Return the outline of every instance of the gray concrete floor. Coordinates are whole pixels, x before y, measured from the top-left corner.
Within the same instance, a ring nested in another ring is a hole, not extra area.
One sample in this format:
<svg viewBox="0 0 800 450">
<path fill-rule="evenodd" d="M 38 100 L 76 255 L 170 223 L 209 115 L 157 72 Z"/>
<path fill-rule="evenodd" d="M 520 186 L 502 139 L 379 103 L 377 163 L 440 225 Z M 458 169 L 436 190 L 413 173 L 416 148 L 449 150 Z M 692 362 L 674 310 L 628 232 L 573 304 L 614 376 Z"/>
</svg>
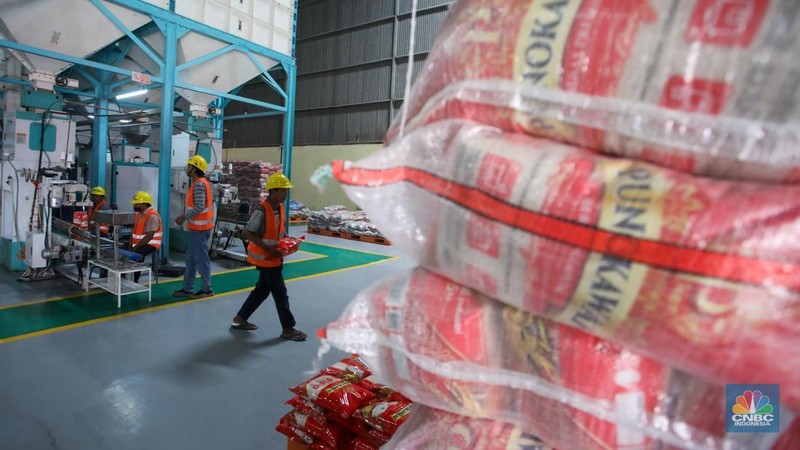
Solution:
<svg viewBox="0 0 800 450">
<path fill-rule="evenodd" d="M 290 409 L 283 404 L 293 395 L 287 389 L 307 379 L 312 373 L 337 361 L 345 354 L 336 350 L 317 356 L 321 346 L 315 332 L 336 318 L 357 292 L 372 282 L 413 266 L 407 257 L 368 266 L 288 283 L 291 305 L 299 327 L 310 335 L 308 341 L 300 343 L 279 340 L 280 327 L 271 299 L 267 300 L 250 319 L 261 327 L 253 332 L 231 331 L 229 322 L 247 296 L 247 291 L 65 330 L 0 345 L 0 449 L 284 449 L 287 440 L 273 430 L 281 416 Z M 15 283 L 16 274 L 0 271 L 3 292 L 0 296 L 0 306 L 80 292 L 76 284 L 62 279 L 35 283 Z M 309 241 L 397 256 L 397 248 L 310 235 Z M 232 260 L 214 260 L 214 271 L 243 266 Z M 293 228 L 293 234 L 299 234 L 303 229 Z"/>
</svg>

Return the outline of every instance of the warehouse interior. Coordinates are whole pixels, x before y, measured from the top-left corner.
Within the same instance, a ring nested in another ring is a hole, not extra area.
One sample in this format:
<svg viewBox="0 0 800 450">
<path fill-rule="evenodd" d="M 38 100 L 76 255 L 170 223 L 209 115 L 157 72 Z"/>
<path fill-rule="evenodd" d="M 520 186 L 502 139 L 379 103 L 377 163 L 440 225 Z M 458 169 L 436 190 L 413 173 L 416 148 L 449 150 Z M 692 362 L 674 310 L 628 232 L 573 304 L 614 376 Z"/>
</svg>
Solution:
<svg viewBox="0 0 800 450">
<path fill-rule="evenodd" d="M 0 434 L 5 449 L 454 449 L 475 450 L 800 449 L 800 351 L 800 248 L 800 187 L 800 65 L 787 56 L 800 49 L 800 8 L 791 0 L 683 0 L 626 2 L 529 0 L 0 0 L 0 116 L 2 123 L 0 222 Z M 287 321 L 276 276 L 285 281 L 293 319 Z M 251 314 L 245 307 L 264 285 L 268 296 Z"/>
</svg>

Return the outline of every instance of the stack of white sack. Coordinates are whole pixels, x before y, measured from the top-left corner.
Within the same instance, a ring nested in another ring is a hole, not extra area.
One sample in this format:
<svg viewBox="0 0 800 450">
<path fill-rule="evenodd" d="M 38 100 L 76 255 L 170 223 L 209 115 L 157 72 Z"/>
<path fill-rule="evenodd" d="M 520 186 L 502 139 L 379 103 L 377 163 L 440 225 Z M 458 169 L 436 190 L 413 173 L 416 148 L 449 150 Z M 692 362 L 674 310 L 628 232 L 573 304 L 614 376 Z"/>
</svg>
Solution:
<svg viewBox="0 0 800 450">
<path fill-rule="evenodd" d="M 785 449 L 794 435 L 770 433 L 725 433 L 724 387 L 710 384 L 578 330 L 567 327 L 502 304 L 421 268 L 410 273 L 381 281 L 360 293 L 338 320 L 327 327 L 328 342 L 344 350 L 358 352 L 370 366 L 376 379 L 382 379 L 418 403 L 466 417 L 497 420 L 513 424 L 521 432 L 539 437 L 544 443 L 561 450 L 694 448 L 699 449 Z M 410 423 L 399 429 L 407 435 L 425 435 L 415 425 L 436 429 L 436 424 L 423 425 L 414 411 Z M 472 436 L 498 425 L 450 418 L 473 430 Z M 412 437 L 400 435 L 391 440 L 400 448 L 416 448 L 403 442 Z M 784 430 L 794 417 L 785 411 L 781 418 Z M 462 448 L 475 448 L 473 440 Z"/>
<path fill-rule="evenodd" d="M 613 341 L 715 383 L 749 383 L 764 379 L 780 385 L 783 404 L 796 410 L 800 405 L 800 354 L 796 347 L 800 334 L 800 186 L 721 181 L 689 175 L 645 163 L 608 157 L 567 145 L 454 119 L 430 125 L 356 163 L 334 163 L 334 172 L 350 197 L 367 212 L 384 234 L 422 266 L 505 303 Z"/>
<path fill-rule="evenodd" d="M 446 118 L 467 118 L 508 130 L 543 136 L 621 156 L 645 160 L 692 173 L 752 180 L 800 181 L 800 107 L 800 59 L 789 57 L 800 49 L 800 3 L 792 0 L 464 0 L 454 5 L 408 97 L 408 114 L 400 114 L 388 135 L 390 141 L 399 135 L 403 118 L 406 131 Z"/>
</svg>

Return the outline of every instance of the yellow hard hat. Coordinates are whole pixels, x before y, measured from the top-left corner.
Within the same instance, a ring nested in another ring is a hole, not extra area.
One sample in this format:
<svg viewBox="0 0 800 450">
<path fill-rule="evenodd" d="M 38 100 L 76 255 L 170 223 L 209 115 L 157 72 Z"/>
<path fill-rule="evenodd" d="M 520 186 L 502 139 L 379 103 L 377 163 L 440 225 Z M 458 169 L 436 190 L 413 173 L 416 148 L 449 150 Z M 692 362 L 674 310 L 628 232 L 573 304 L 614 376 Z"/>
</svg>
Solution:
<svg viewBox="0 0 800 450">
<path fill-rule="evenodd" d="M 207 161 L 203 157 L 199 155 L 195 155 L 187 160 L 187 165 L 192 165 L 200 170 L 204 173 L 206 172 L 208 165 Z"/>
<path fill-rule="evenodd" d="M 265 188 L 267 191 L 273 189 L 289 189 L 294 187 L 289 180 L 284 174 L 280 173 L 274 173 L 268 177 L 265 183 Z"/>
<path fill-rule="evenodd" d="M 92 188 L 90 192 L 91 194 L 96 195 L 101 195 L 105 196 L 106 194 L 106 192 L 104 188 L 100 186 L 95 186 L 97 187 Z"/>
<path fill-rule="evenodd" d="M 133 204 L 137 204 L 144 203 L 152 205 L 153 201 L 151 194 L 145 191 L 138 191 L 134 196 L 131 202 Z"/>
</svg>

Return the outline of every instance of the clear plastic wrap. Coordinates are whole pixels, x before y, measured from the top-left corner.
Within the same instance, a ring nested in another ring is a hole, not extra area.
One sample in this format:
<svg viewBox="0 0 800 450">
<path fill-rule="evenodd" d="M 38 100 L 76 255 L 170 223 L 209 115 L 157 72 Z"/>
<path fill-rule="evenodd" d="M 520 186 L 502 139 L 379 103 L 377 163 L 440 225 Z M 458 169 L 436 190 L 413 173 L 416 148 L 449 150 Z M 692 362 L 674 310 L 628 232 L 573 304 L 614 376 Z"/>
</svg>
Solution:
<svg viewBox="0 0 800 450">
<path fill-rule="evenodd" d="M 641 162 L 603 156 L 587 150 L 461 120 L 445 120 L 423 127 L 357 163 L 334 163 L 334 173 L 352 199 L 365 209 L 388 238 L 427 268 L 511 305 L 606 338 L 715 383 L 750 383 L 760 379 L 780 384 L 783 403 L 796 410 L 800 405 L 800 355 L 795 344 L 800 341 L 800 186 L 723 181 L 689 175 Z"/>
<path fill-rule="evenodd" d="M 360 353 L 376 376 L 416 402 L 460 415 L 509 422 L 558 449 L 688 448 L 768 450 L 779 437 L 773 433 L 725 433 L 724 389 L 685 374 L 590 335 L 499 303 L 421 268 L 409 274 L 381 281 L 357 295 L 339 319 L 327 327 L 328 342 L 345 351 Z M 400 433 L 416 433 L 413 423 L 420 424 L 412 412 L 411 422 L 400 428 Z M 787 410 L 781 417 L 785 427 L 793 418 Z"/>
<path fill-rule="evenodd" d="M 420 405 L 415 405 L 412 416 L 388 443 L 381 447 L 382 450 L 455 450 L 554 450 L 538 439 L 521 431 L 518 427 L 508 423 L 487 419 L 474 419 Z"/>
<path fill-rule="evenodd" d="M 800 106 L 800 61 L 790 56 L 800 48 L 800 7 L 795 0 L 571 0 L 463 0 L 454 5 L 407 99 L 408 114 L 399 115 L 388 135 L 390 142 L 403 130 L 408 131 L 449 117 L 470 119 L 502 128 L 555 139 L 617 155 L 650 161 L 679 170 L 718 177 L 793 182 L 800 180 Z"/>
</svg>

